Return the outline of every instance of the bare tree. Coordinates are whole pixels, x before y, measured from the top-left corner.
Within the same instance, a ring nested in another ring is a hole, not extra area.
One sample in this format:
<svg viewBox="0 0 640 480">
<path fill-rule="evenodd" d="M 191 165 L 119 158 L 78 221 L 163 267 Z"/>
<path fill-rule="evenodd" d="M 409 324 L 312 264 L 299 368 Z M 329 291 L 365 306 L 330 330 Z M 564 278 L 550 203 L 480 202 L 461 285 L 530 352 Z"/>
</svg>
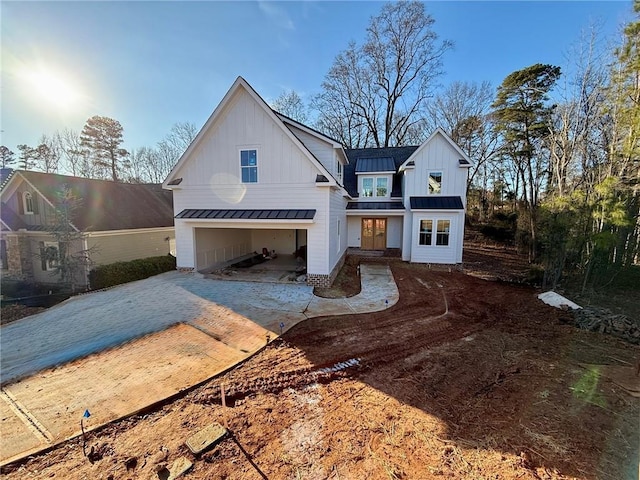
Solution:
<svg viewBox="0 0 640 480">
<path fill-rule="evenodd" d="M 314 105 L 319 111 L 318 126 L 328 126 L 336 130 L 347 125 L 357 128 L 355 137 L 349 132 L 326 132 L 342 141 L 349 139 L 345 146 L 352 147 L 401 145 L 422 119 L 426 102 L 432 93 L 436 79 L 441 73 L 443 54 L 453 46 L 449 41 L 440 42 L 433 28 L 434 20 L 426 11 L 423 3 L 416 1 L 406 2 L 386 3 L 379 14 L 371 19 L 367 32 L 366 42 L 360 48 L 353 43 L 343 52 L 337 56 L 322 85 L 322 92 L 315 98 Z M 346 120 L 334 118 L 336 114 L 347 114 Z"/>
<path fill-rule="evenodd" d="M 34 150 L 34 158 L 37 167 L 46 173 L 53 173 L 58 171 L 61 154 L 61 150 L 59 145 L 56 141 L 54 136 L 48 136 L 43 134 L 39 141 L 39 145 Z"/>
<path fill-rule="evenodd" d="M 270 105 L 272 109 L 292 119 L 304 124 L 308 119 L 307 109 L 302 99 L 296 91 L 292 90 L 282 91 L 279 97 L 274 100 Z"/>
<path fill-rule="evenodd" d="M 493 117 L 491 113 L 491 106 L 494 96 L 494 90 L 490 83 L 485 81 L 479 84 L 474 82 L 457 82 L 451 84 L 441 92 L 435 96 L 428 109 L 427 123 L 430 130 L 434 130 L 438 126 L 444 129 L 451 137 L 473 161 L 473 165 L 469 173 L 468 187 L 478 178 L 482 192 L 487 192 L 490 180 L 495 177 L 491 161 L 495 156 L 498 146 L 498 137 L 493 126 Z"/>
<path fill-rule="evenodd" d="M 64 128 L 63 130 L 57 131 L 53 134 L 53 138 L 57 146 L 61 153 L 61 157 L 63 165 L 63 170 L 74 176 L 92 177 L 88 156 L 88 152 L 82 147 L 79 132 L 69 128 Z"/>
<path fill-rule="evenodd" d="M 182 122 L 173 125 L 169 133 L 154 147 L 141 147 L 132 151 L 128 156 L 128 167 L 126 171 L 127 181 L 137 183 L 162 183 L 175 164 L 196 136 L 196 128 L 192 123 Z"/>
</svg>

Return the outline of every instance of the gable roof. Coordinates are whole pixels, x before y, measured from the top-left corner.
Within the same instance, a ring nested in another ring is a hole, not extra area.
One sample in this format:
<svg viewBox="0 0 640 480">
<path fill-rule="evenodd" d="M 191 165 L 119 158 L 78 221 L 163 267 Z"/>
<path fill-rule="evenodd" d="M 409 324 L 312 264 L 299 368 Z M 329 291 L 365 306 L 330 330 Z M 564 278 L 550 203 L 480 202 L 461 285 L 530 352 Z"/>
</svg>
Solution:
<svg viewBox="0 0 640 480">
<path fill-rule="evenodd" d="M 344 166 L 344 184 L 345 188 L 351 197 L 358 197 L 356 169 L 357 163 L 362 159 L 367 159 L 368 162 L 374 162 L 374 159 L 389 158 L 393 160 L 394 168 L 393 183 L 391 197 L 402 197 L 401 184 L 401 179 L 397 172 L 399 168 L 419 147 L 417 146 L 405 146 L 401 147 L 363 148 L 345 150 L 349 163 Z"/>
<path fill-rule="evenodd" d="M 338 185 L 334 178 L 330 173 L 313 154 L 290 129 L 283 121 L 279 114 L 269 107 L 262 97 L 251 87 L 245 79 L 239 76 L 232 85 L 199 132 L 168 175 L 163 184 L 163 188 L 171 189 L 171 187 L 177 185 L 174 181 L 174 177 L 188 160 L 192 153 L 205 138 L 208 132 L 214 125 L 236 93 L 241 89 L 247 92 L 285 134 L 303 153 L 320 172 L 323 175 L 329 180 L 329 184 L 333 186 Z M 315 131 L 314 135 L 321 137 L 325 140 L 334 141 L 323 135 Z"/>
<path fill-rule="evenodd" d="M 456 152 L 464 162 L 459 162 L 459 166 L 464 167 L 471 167 L 471 161 L 467 154 L 453 141 L 441 127 L 437 127 L 433 133 L 429 136 L 425 142 L 423 142 L 405 163 L 398 168 L 403 169 L 408 166 L 415 161 L 414 157 L 418 155 L 420 151 L 428 145 L 437 135 L 441 135 L 447 142 Z"/>
<path fill-rule="evenodd" d="M 15 172 L 2 188 L 3 195 L 11 185 L 23 180 L 39 193 L 51 206 L 55 206 L 57 194 L 66 184 L 81 201 L 81 205 L 73 222 L 74 226 L 83 231 L 102 231 L 166 227 L 173 226 L 173 204 L 172 193 L 164 190 L 157 184 L 131 184 L 46 173 L 20 170 Z M 22 219 L 17 216 L 21 223 L 15 222 L 15 212 L 2 207 L 2 219 L 10 228 L 15 229 L 8 222 L 19 228 L 25 228 Z M 34 230 L 40 228 L 33 226 Z"/>
</svg>

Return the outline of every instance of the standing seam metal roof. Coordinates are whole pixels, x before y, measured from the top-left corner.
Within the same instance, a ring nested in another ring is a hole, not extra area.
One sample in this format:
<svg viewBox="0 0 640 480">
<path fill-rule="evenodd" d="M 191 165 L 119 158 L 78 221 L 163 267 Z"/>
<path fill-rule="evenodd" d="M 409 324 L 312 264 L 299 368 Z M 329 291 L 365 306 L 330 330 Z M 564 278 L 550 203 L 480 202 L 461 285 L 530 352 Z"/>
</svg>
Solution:
<svg viewBox="0 0 640 480">
<path fill-rule="evenodd" d="M 314 218 L 316 211 L 315 209 L 306 210 L 302 209 L 273 209 L 269 210 L 215 209 L 184 209 L 174 218 L 185 219 L 204 219 L 227 220 L 302 220 L 310 220 Z"/>
<path fill-rule="evenodd" d="M 356 163 L 355 173 L 383 172 L 396 173 L 396 166 L 393 158 L 389 157 L 383 157 L 381 158 L 359 158 Z"/>
<path fill-rule="evenodd" d="M 410 197 L 410 206 L 411 210 L 463 210 L 464 207 L 460 196 L 426 196 L 424 197 Z"/>
</svg>

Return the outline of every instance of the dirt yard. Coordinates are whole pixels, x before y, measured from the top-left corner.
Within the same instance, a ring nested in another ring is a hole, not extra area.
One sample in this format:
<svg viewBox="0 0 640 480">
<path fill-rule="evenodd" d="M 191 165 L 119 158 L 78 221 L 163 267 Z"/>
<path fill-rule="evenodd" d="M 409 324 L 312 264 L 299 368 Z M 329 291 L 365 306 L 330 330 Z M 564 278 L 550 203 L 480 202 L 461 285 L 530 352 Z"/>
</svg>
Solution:
<svg viewBox="0 0 640 480">
<path fill-rule="evenodd" d="M 382 259 L 365 261 L 389 262 L 401 293 L 400 302 L 387 310 L 370 314 L 317 318 L 298 325 L 252 358 L 226 374 L 188 392 L 173 402 L 87 434 L 85 458 L 80 437 L 48 452 L 3 469 L 4 478 L 125 479 L 167 478 L 167 469 L 181 456 L 194 464 L 181 478 L 192 479 L 492 479 L 638 479 L 640 400 L 628 392 L 639 388 L 634 366 L 640 356 L 640 349 L 608 336 L 580 331 L 567 324 L 569 314 L 541 304 L 532 288 L 504 281 L 518 279 L 527 268 L 513 252 L 479 248 L 468 250 L 468 271 L 447 271 Z M 214 421 L 228 426 L 230 433 L 220 443 L 196 457 L 184 444 L 187 438 Z M 226 407 L 221 406 L 220 385 L 226 388 Z"/>
</svg>

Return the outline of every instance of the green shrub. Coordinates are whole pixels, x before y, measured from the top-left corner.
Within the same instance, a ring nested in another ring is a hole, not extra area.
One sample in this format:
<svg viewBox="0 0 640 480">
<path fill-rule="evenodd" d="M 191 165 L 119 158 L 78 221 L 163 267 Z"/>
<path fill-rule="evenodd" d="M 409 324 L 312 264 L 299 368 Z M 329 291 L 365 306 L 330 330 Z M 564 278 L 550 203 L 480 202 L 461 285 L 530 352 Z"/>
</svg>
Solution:
<svg viewBox="0 0 640 480">
<path fill-rule="evenodd" d="M 91 289 L 95 290 L 142 279 L 155 275 L 176 269 L 176 258 L 170 255 L 133 260 L 126 262 L 117 262 L 112 264 L 99 266 L 91 270 L 89 274 L 89 278 Z"/>
</svg>

